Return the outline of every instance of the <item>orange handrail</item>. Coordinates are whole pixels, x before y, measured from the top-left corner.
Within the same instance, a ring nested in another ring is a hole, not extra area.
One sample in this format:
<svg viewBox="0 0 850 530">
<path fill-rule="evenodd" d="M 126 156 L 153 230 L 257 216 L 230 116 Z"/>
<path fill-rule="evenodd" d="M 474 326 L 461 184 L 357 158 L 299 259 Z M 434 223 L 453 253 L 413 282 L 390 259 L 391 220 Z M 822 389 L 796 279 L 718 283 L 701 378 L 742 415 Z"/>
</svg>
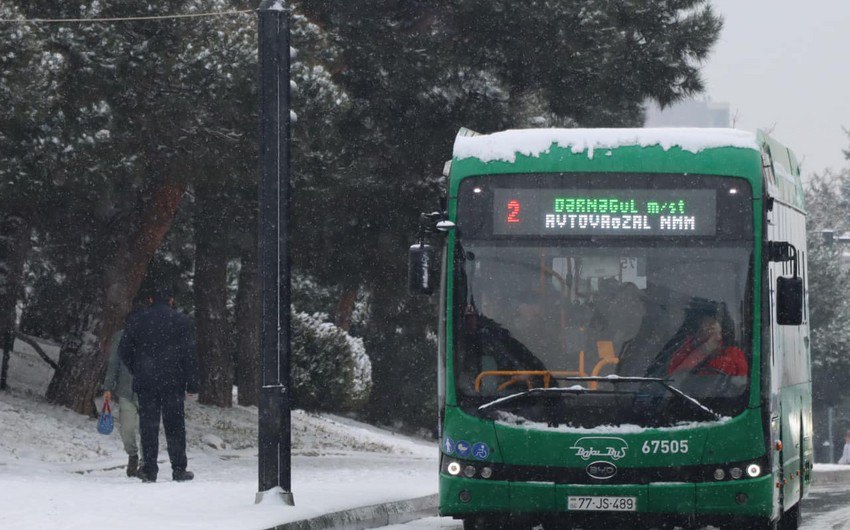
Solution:
<svg viewBox="0 0 850 530">
<path fill-rule="evenodd" d="M 587 377 L 584 360 L 584 351 L 579 354 L 579 370 L 575 371 L 563 370 L 554 371 L 548 370 L 490 370 L 479 373 L 475 380 L 474 388 L 476 393 L 480 392 L 481 385 L 484 378 L 493 376 L 510 377 L 510 379 L 497 387 L 498 392 L 524 379 L 529 389 L 533 388 L 530 377 L 543 377 L 543 388 L 549 388 L 553 377 L 564 376 L 572 376 Z M 608 365 L 615 365 L 619 364 L 619 358 L 612 356 L 613 348 L 610 353 L 598 344 L 601 359 L 595 365 L 590 375 L 594 377 L 598 376 L 602 369 Z M 598 381 L 590 381 L 589 390 L 596 390 L 598 386 Z"/>
<path fill-rule="evenodd" d="M 590 376 L 596 377 L 604 366 L 609 365 L 616 365 L 619 363 L 619 359 L 615 357 L 616 358 L 607 357 L 609 358 L 604 358 L 597 362 Z M 588 387 L 592 390 L 596 390 L 598 385 L 598 381 L 591 381 Z"/>
<path fill-rule="evenodd" d="M 485 377 L 494 376 L 512 376 L 511 383 L 518 381 L 518 378 L 526 376 L 531 377 L 538 376 L 543 378 L 544 384 L 544 388 L 549 388 L 550 383 L 553 376 L 582 376 L 581 372 L 573 371 L 558 371 L 536 370 L 493 370 L 479 373 L 476 378 L 474 387 L 476 392 L 480 392 L 481 382 Z M 529 389 L 532 382 L 528 381 Z M 503 389 L 503 386 L 498 389 Z"/>
</svg>

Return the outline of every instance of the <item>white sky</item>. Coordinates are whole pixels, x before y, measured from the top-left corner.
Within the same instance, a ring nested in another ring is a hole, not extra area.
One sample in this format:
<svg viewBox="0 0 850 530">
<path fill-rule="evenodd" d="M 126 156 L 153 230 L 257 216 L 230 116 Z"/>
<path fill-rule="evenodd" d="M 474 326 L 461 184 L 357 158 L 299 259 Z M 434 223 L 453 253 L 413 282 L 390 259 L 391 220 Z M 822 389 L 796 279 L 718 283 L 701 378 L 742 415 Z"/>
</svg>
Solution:
<svg viewBox="0 0 850 530">
<path fill-rule="evenodd" d="M 714 101 L 729 103 L 735 126 L 744 130 L 773 129 L 773 135 L 792 149 L 803 162 L 803 173 L 821 172 L 826 168 L 850 167 L 850 161 L 845 161 L 842 150 L 850 148 L 850 140 L 841 127 L 850 128 L 850 0 L 711 0 L 715 10 L 725 18 L 723 31 L 703 71 L 706 82 L 706 94 Z"/>
</svg>

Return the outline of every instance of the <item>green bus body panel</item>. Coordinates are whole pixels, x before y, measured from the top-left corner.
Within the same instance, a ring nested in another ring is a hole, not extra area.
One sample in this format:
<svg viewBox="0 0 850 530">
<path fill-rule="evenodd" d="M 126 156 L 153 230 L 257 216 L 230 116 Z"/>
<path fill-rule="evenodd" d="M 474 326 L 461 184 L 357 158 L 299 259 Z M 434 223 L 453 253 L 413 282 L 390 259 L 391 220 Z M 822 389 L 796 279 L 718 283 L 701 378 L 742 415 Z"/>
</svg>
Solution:
<svg viewBox="0 0 850 530">
<path fill-rule="evenodd" d="M 507 463 L 501 447 L 511 447 L 509 464 L 533 466 L 578 467 L 583 468 L 590 462 L 576 455 L 576 451 L 570 449 L 580 438 L 590 436 L 608 436 L 622 439 L 628 446 L 624 456 L 616 461 L 616 465 L 629 468 L 652 467 L 674 467 L 756 459 L 764 454 L 764 437 L 759 409 L 748 409 L 737 417 L 721 421 L 698 423 L 692 426 L 656 429 L 649 428 L 617 429 L 594 429 L 568 430 L 533 428 L 509 425 L 471 416 L 456 407 L 446 407 L 443 432 L 454 441 L 462 440 L 472 443 L 486 443 L 491 449 L 487 462 Z M 688 452 L 673 454 L 644 454 L 642 445 L 645 440 L 688 440 Z"/>
<path fill-rule="evenodd" d="M 580 458 L 572 448 L 580 438 L 590 436 L 606 436 L 620 438 L 627 444 L 626 455 L 616 461 L 616 465 L 629 468 L 652 467 L 674 467 L 756 459 L 764 454 L 764 440 L 759 409 L 748 409 L 737 417 L 717 422 L 706 422 L 687 427 L 652 429 L 617 430 L 613 429 L 547 430 L 508 425 L 468 415 L 456 407 L 446 407 L 444 421 L 444 434 L 454 440 L 463 440 L 472 443 L 484 442 L 491 448 L 487 462 L 506 463 L 501 447 L 512 447 L 510 464 L 534 466 L 579 467 L 583 469 L 590 461 Z M 644 454 L 642 444 L 648 440 L 687 440 L 689 448 L 688 452 L 673 454 Z"/>
<path fill-rule="evenodd" d="M 468 415 L 456 407 L 447 407 L 444 419 L 444 434 L 454 440 L 464 440 L 470 443 L 486 443 L 490 448 L 490 456 L 482 462 L 518 465 L 585 469 L 592 459 L 581 459 L 573 448 L 581 438 L 589 436 L 615 437 L 623 440 L 627 446 L 626 455 L 614 462 L 620 468 L 682 467 L 756 459 L 765 454 L 759 411 L 747 409 L 742 415 L 725 421 L 699 424 L 691 428 L 642 429 L 638 432 L 624 432 L 586 429 L 579 431 L 539 430 L 501 424 Z M 637 495 L 639 512 L 662 513 L 724 513 L 738 515 L 771 516 L 774 483 L 770 475 L 756 479 L 710 483 L 654 483 L 646 485 L 570 485 L 491 481 L 440 475 L 440 510 L 443 515 L 457 515 L 483 511 L 537 512 L 566 510 L 566 495 Z M 645 441 L 688 440 L 689 452 L 677 454 L 644 454 L 642 447 Z M 751 500 L 744 506 L 735 505 L 733 496 L 740 492 L 747 493 Z M 460 502 L 458 496 L 461 490 L 471 492 L 474 500 L 467 503 Z M 509 461 L 504 454 L 504 447 L 511 448 Z"/>
<path fill-rule="evenodd" d="M 453 440 L 487 444 L 491 450 L 485 462 L 523 466 L 546 466 L 551 468 L 584 469 L 590 461 L 581 459 L 573 447 L 582 436 L 613 436 L 629 445 L 625 455 L 615 463 L 619 469 L 692 466 L 739 462 L 764 457 L 770 433 L 764 432 L 762 378 L 762 273 L 754 274 L 752 360 L 748 408 L 735 418 L 664 429 L 535 429 L 498 423 L 466 414 L 457 407 L 453 352 L 453 260 L 448 258 L 446 280 L 445 408 L 442 419 L 442 435 Z M 773 458 L 772 472 L 755 479 L 726 480 L 717 482 L 629 484 L 560 484 L 471 479 L 440 474 L 440 514 L 461 517 L 485 512 L 516 513 L 567 513 L 567 495 L 635 495 L 639 513 L 727 515 L 777 517 L 782 509 L 778 480 L 784 491 L 787 510 L 807 491 L 811 476 L 803 461 L 812 462 L 811 409 L 811 377 L 806 383 L 781 389 L 779 399 L 782 411 L 781 439 L 793 441 L 792 430 L 797 429 L 799 446 L 785 442 L 781 458 Z M 633 145 L 579 152 L 555 144 L 535 157 L 517 153 L 514 161 L 483 161 L 473 157 L 452 159 L 448 182 L 448 218 L 457 223 L 457 195 L 462 181 L 469 177 L 504 174 L 515 175 L 549 173 L 567 174 L 572 173 L 598 173 L 600 179 L 616 178 L 607 174 L 628 173 L 693 174 L 743 178 L 750 184 L 753 197 L 754 271 L 763 271 L 763 197 L 768 196 L 803 211 L 799 166 L 791 151 L 760 131 L 755 140 L 762 150 L 770 153 L 769 161 L 774 165 L 775 182 L 764 185 L 762 152 L 742 147 L 713 147 L 694 152 L 675 147 Z M 643 454 L 643 443 L 655 440 L 688 440 L 689 452 L 676 454 Z M 455 233 L 448 233 L 446 255 L 455 255 Z M 749 500 L 744 505 L 734 502 L 737 493 L 745 493 Z M 461 490 L 471 495 L 467 503 L 459 499 Z M 800 418 L 795 423 L 787 418 Z"/>
<path fill-rule="evenodd" d="M 665 149 L 660 146 L 643 147 L 639 146 L 626 146 L 609 149 L 597 149 L 591 158 L 587 152 L 574 153 L 569 149 L 553 145 L 549 151 L 534 157 L 517 153 L 515 162 L 497 161 L 483 162 L 476 158 L 453 159 L 451 167 L 450 197 L 456 197 L 457 187 L 464 178 L 471 176 L 517 173 L 611 172 L 652 173 L 689 173 L 752 176 L 754 197 L 758 197 L 761 190 L 761 159 L 758 151 L 744 148 L 707 148 L 696 153 L 676 147 Z"/>
<path fill-rule="evenodd" d="M 641 429 L 636 433 L 609 431 L 603 428 L 573 433 L 556 429 L 544 430 L 527 429 L 500 424 L 495 425 L 496 437 L 502 447 L 511 447 L 512 464 L 519 465 L 542 466 L 549 465 L 584 468 L 591 461 L 577 456 L 576 451 L 570 449 L 580 438 L 590 436 L 608 436 L 621 439 L 628 445 L 625 456 L 615 461 L 618 467 L 632 468 L 649 467 L 673 467 L 755 459 L 764 454 L 764 444 L 760 417 L 758 411 L 748 410 L 743 414 L 726 422 L 707 422 L 691 428 L 659 429 Z M 688 453 L 666 454 L 659 453 L 644 455 L 642 444 L 648 440 L 688 441 Z"/>
</svg>

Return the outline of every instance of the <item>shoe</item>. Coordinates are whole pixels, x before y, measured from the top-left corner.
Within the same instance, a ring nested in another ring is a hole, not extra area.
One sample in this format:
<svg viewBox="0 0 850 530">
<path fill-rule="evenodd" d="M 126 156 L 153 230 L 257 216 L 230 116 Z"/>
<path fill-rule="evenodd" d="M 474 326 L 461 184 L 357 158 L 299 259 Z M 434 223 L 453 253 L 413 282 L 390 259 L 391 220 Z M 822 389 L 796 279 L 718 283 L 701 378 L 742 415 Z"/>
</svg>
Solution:
<svg viewBox="0 0 850 530">
<path fill-rule="evenodd" d="M 139 468 L 135 476 L 140 479 L 144 483 L 152 483 L 156 482 L 157 476 L 156 474 L 148 474 L 143 468 Z"/>
<path fill-rule="evenodd" d="M 172 476 L 173 480 L 178 482 L 187 481 L 191 481 L 194 477 L 194 473 L 190 471 L 178 469 L 173 471 Z"/>
<path fill-rule="evenodd" d="M 129 477 L 135 477 L 139 470 L 139 459 L 138 455 L 130 455 L 128 461 L 126 469 L 126 475 Z"/>
</svg>

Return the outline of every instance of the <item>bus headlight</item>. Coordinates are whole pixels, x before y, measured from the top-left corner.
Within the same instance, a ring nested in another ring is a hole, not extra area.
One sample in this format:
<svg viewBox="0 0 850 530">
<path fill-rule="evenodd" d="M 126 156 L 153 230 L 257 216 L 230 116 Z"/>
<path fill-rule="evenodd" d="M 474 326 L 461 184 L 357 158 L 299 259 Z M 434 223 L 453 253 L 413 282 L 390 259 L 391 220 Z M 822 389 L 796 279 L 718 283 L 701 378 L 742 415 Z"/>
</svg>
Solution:
<svg viewBox="0 0 850 530">
<path fill-rule="evenodd" d="M 485 479 L 489 479 L 492 476 L 493 472 L 492 468 L 488 467 L 484 467 L 481 471 L 480 476 Z"/>
<path fill-rule="evenodd" d="M 761 475 L 761 466 L 754 463 L 747 466 L 746 471 L 747 475 L 752 478 L 755 478 Z"/>
<path fill-rule="evenodd" d="M 469 478 L 473 478 L 474 477 L 476 473 L 476 469 L 475 467 L 471 465 L 467 465 L 464 469 L 463 471 L 465 476 Z"/>
<path fill-rule="evenodd" d="M 714 472 L 713 476 L 714 476 L 715 480 L 719 481 L 724 479 L 725 477 L 725 471 L 721 468 L 717 468 Z"/>
<path fill-rule="evenodd" d="M 730 476 L 734 479 L 736 480 L 741 478 L 743 474 L 743 472 L 741 468 L 738 467 L 734 467 L 730 469 Z"/>
<path fill-rule="evenodd" d="M 457 462 L 450 462 L 447 467 L 447 470 L 449 474 L 453 476 L 457 476 L 461 471 L 461 465 Z"/>
</svg>

